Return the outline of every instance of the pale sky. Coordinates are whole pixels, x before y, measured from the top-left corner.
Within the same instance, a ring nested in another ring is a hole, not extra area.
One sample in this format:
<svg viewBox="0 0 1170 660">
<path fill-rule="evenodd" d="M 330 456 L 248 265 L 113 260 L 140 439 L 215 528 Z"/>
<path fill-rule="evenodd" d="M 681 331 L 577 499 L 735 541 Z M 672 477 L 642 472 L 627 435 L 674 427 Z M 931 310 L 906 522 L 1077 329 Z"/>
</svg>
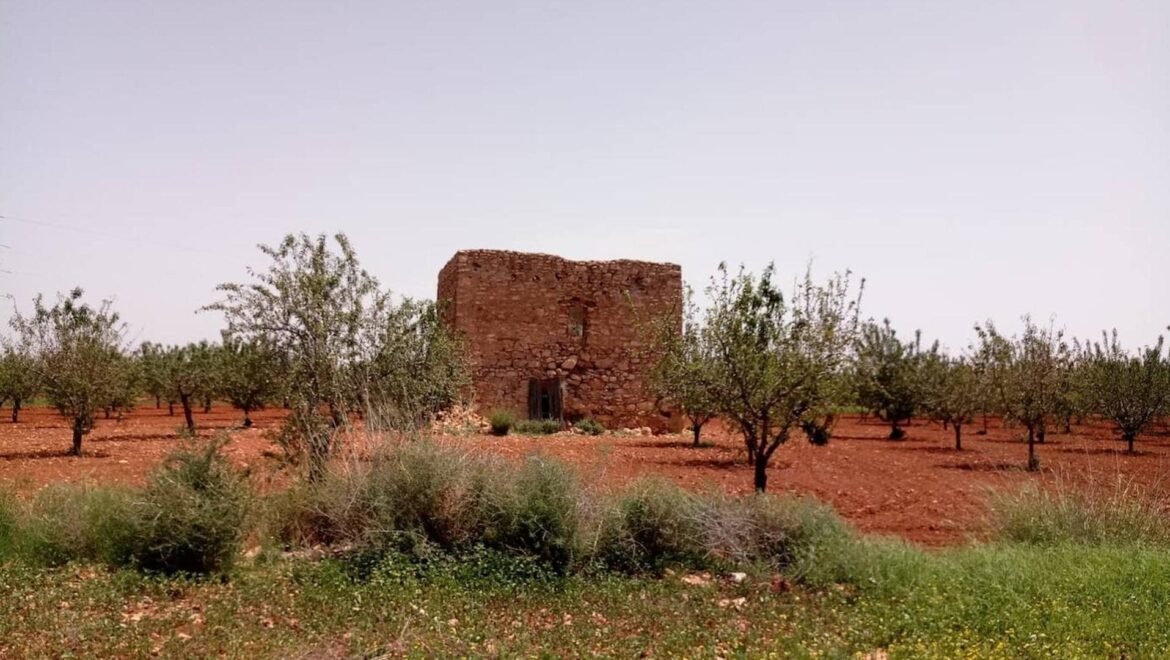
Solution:
<svg viewBox="0 0 1170 660">
<path fill-rule="evenodd" d="M 721 259 L 758 269 L 773 259 L 784 278 L 794 277 L 812 259 L 816 273 L 848 268 L 868 280 L 864 312 L 959 349 L 970 341 L 972 323 L 989 317 L 1012 330 L 1025 312 L 1087 337 L 1115 325 L 1128 345 L 1150 342 L 1170 321 L 1170 3 L 1165 0 L 670 2 L 220 2 L 0 0 L 0 216 L 0 288 L 28 310 L 32 296 L 83 285 L 94 299 L 111 296 L 138 340 L 183 341 L 217 335 L 220 318 L 193 310 L 216 299 L 213 287 L 265 263 L 254 247 L 293 232 L 347 232 L 368 269 L 398 294 L 433 298 L 437 271 L 460 248 L 495 248 L 547 252 L 578 259 L 632 258 L 678 262 L 691 285 L 702 287 Z"/>
</svg>

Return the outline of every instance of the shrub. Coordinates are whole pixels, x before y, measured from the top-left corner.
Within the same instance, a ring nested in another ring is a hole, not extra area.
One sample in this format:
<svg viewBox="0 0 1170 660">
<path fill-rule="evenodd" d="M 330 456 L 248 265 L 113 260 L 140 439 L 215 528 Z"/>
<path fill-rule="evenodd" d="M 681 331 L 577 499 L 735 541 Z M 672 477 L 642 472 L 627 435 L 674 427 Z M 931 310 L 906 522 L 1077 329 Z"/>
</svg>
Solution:
<svg viewBox="0 0 1170 660">
<path fill-rule="evenodd" d="M 17 503 L 14 497 L 8 492 L 0 491 L 0 560 L 13 553 L 17 537 L 18 513 Z"/>
<path fill-rule="evenodd" d="M 379 546 L 393 545 L 421 556 L 431 545 L 447 550 L 463 548 L 475 542 L 482 535 L 484 496 L 488 475 L 487 460 L 473 460 L 430 443 L 412 442 L 378 458 L 368 473 L 364 496 L 371 523 L 364 535 L 369 543 Z"/>
<path fill-rule="evenodd" d="M 529 420 L 518 420 L 513 428 L 516 433 L 524 435 L 548 435 L 562 431 L 562 424 L 559 420 L 549 419 L 533 419 Z"/>
<path fill-rule="evenodd" d="M 211 573 L 227 570 L 240 550 L 244 536 L 250 493 L 245 476 L 233 467 L 220 451 L 227 440 L 222 438 L 209 442 L 202 447 L 193 447 L 175 452 L 151 476 L 138 505 L 139 527 L 133 554 L 133 563 L 146 570 L 165 572 Z"/>
<path fill-rule="evenodd" d="M 502 410 L 498 410 L 492 412 L 489 418 L 491 433 L 497 436 L 506 436 L 516 423 L 516 416 L 510 411 Z"/>
<path fill-rule="evenodd" d="M 785 495 L 746 498 L 741 502 L 751 526 L 752 553 L 757 561 L 761 561 L 776 569 L 786 570 L 790 575 L 810 581 L 820 582 L 815 578 L 856 541 L 853 534 L 847 525 L 829 505 L 809 498 Z"/>
<path fill-rule="evenodd" d="M 579 431 L 586 434 L 595 436 L 603 434 L 605 432 L 605 428 L 601 423 L 594 419 L 590 418 L 586 418 L 579 421 L 575 424 L 575 428 Z"/>
<path fill-rule="evenodd" d="M 1104 488 L 1090 484 L 1078 487 L 1061 478 L 1049 490 L 1032 485 L 1015 491 L 994 493 L 991 498 L 990 526 L 994 538 L 1004 541 L 1044 545 L 1056 545 L 1061 543 L 1170 545 L 1170 517 L 1166 513 L 1164 496 L 1119 476 L 1116 481 Z"/>
<path fill-rule="evenodd" d="M 14 526 L 14 546 L 19 553 L 35 563 L 58 565 L 73 561 L 101 561 L 117 565 L 128 563 L 133 555 L 135 539 L 139 532 L 132 493 L 126 489 L 59 484 L 39 490 L 25 508 L 24 514 Z"/>
<path fill-rule="evenodd" d="M 484 529 L 486 486 L 492 475 L 507 474 L 496 459 L 469 456 L 426 442 L 414 442 L 387 448 L 367 463 L 349 462 L 334 465 L 322 480 L 309 484 L 301 484 L 276 497 L 271 513 L 271 524 L 280 540 L 287 544 L 343 543 L 368 556 L 401 551 L 416 558 L 430 555 L 436 550 L 459 551 L 479 541 Z"/>
<path fill-rule="evenodd" d="M 659 571 L 672 564 L 700 564 L 705 554 L 697 513 L 698 497 L 671 483 L 657 479 L 648 479 L 634 483 L 623 493 L 617 496 L 602 522 L 596 549 L 599 562 L 606 567 L 633 572 L 644 570 Z"/>
<path fill-rule="evenodd" d="M 582 495 L 572 469 L 565 464 L 538 457 L 530 457 L 520 467 L 488 484 L 484 541 L 487 547 L 535 557 L 544 561 L 558 571 L 566 571 L 577 557 L 580 528 L 579 505 Z"/>
</svg>

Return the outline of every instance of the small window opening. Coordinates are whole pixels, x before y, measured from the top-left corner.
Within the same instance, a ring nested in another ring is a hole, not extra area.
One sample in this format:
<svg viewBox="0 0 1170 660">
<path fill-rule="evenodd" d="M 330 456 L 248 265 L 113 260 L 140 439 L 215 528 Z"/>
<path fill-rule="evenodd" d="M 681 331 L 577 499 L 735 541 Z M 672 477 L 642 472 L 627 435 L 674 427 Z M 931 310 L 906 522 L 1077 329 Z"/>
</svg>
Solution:
<svg viewBox="0 0 1170 660">
<path fill-rule="evenodd" d="M 569 335 L 574 338 L 584 338 L 586 330 L 586 315 L 584 305 L 576 303 L 569 309 L 569 318 L 568 327 Z"/>
</svg>

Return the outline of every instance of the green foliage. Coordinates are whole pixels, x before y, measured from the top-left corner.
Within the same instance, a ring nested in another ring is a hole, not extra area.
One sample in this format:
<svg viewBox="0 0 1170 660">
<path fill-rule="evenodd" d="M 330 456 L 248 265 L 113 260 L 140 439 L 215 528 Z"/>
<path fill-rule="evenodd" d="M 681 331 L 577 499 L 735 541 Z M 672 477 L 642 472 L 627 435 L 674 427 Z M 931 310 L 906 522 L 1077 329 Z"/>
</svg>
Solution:
<svg viewBox="0 0 1170 660">
<path fill-rule="evenodd" d="M 606 429 L 599 421 L 591 418 L 586 418 L 577 422 L 574 426 L 578 431 L 588 435 L 596 436 L 604 434 Z"/>
<path fill-rule="evenodd" d="M 858 403 L 891 425 L 890 439 L 901 439 L 906 434 L 899 424 L 909 420 L 923 409 L 926 392 L 922 376 L 923 364 L 928 352 L 922 351 L 920 333 L 916 333 L 913 341 L 902 343 L 887 319 L 880 325 L 871 321 L 864 324 L 855 346 L 854 381 Z"/>
<path fill-rule="evenodd" d="M 767 466 L 774 452 L 807 420 L 821 417 L 840 401 L 842 376 L 849 347 L 853 344 L 858 321 L 859 298 L 850 299 L 848 276 L 835 276 L 822 286 L 814 283 L 809 272 L 797 284 L 791 299 L 787 301 L 773 282 L 774 270 L 770 265 L 758 278 L 742 269 L 733 278 L 721 264 L 718 278 L 714 278 L 707 291 L 711 303 L 702 332 L 705 344 L 712 347 L 711 390 L 720 412 L 739 427 L 755 470 L 754 483 L 757 490 L 766 490 Z"/>
<path fill-rule="evenodd" d="M 0 501 L 0 556 L 5 547 L 32 563 L 53 566 L 78 560 L 164 572 L 210 573 L 228 570 L 238 552 L 247 529 L 245 515 L 251 494 L 242 475 L 232 468 L 220 452 L 223 440 L 175 452 L 150 477 L 148 484 L 141 490 L 61 484 L 43 488 L 23 507 L 4 496 Z"/>
<path fill-rule="evenodd" d="M 225 334 L 220 357 L 219 391 L 233 406 L 244 413 L 244 426 L 249 427 L 253 424 L 249 413 L 266 408 L 279 394 L 279 377 L 281 369 L 280 356 L 272 347 L 262 342 L 241 340 Z"/>
<path fill-rule="evenodd" d="M 923 394 L 922 401 L 925 409 L 933 419 L 951 427 L 955 436 L 955 446 L 957 450 L 962 448 L 962 427 L 973 421 L 976 414 L 981 411 L 983 404 L 980 387 L 979 374 L 969 361 L 962 358 L 950 358 L 935 349 L 924 355 L 922 366 Z"/>
<path fill-rule="evenodd" d="M 221 349 L 205 340 L 181 346 L 172 346 L 162 351 L 158 362 L 159 374 L 157 374 L 175 399 L 181 404 L 187 428 L 190 433 L 195 433 L 194 408 L 202 399 L 213 397 L 219 390 L 221 367 Z"/>
<path fill-rule="evenodd" d="M 58 565 L 73 561 L 89 561 L 121 565 L 127 563 L 133 555 L 133 547 L 139 528 L 132 491 L 126 489 L 57 484 L 38 491 L 21 516 L 17 518 L 15 548 L 24 557 L 36 563 L 47 565 Z"/>
<path fill-rule="evenodd" d="M 526 459 L 520 467 L 505 479 L 496 479 L 489 482 L 486 506 L 486 527 L 482 541 L 487 547 L 533 557 L 560 571 L 569 569 L 577 557 L 580 532 L 578 507 L 581 495 L 575 475 L 567 464 L 533 456 Z"/>
<path fill-rule="evenodd" d="M 336 252 L 325 235 L 311 237 L 288 235 L 279 245 L 259 248 L 272 261 L 266 270 L 254 271 L 252 284 L 230 283 L 218 286 L 225 298 L 204 308 L 224 313 L 228 336 L 269 346 L 282 357 L 282 390 L 294 411 L 281 436 L 290 458 L 306 464 L 311 478 L 323 476 L 339 430 L 350 427 L 349 413 L 362 412 L 374 428 L 413 426 L 454 401 L 467 381 L 461 344 L 447 333 L 433 304 L 405 300 L 399 306 L 360 265 L 355 252 L 344 234 L 335 235 Z"/>
<path fill-rule="evenodd" d="M 686 291 L 686 304 L 681 329 L 674 314 L 666 314 L 652 322 L 652 340 L 657 358 L 650 373 L 650 384 L 659 397 L 678 406 L 690 421 L 695 446 L 699 446 L 702 427 L 717 415 L 719 406 L 714 392 L 715 354 L 710 333 L 705 332 L 701 315 L 693 300 L 693 291 L 688 287 Z"/>
<path fill-rule="evenodd" d="M 1039 460 L 1035 455 L 1034 442 L 1044 440 L 1049 419 L 1060 410 L 1067 392 L 1068 375 L 1073 355 L 1063 337 L 1063 331 L 1040 327 L 1025 316 L 1025 328 L 1022 335 L 1010 338 L 1001 335 L 992 323 L 975 327 L 979 340 L 979 367 L 989 386 L 989 403 L 1003 416 L 1024 426 L 1027 431 L 1028 457 L 1028 470 L 1039 469 Z"/>
<path fill-rule="evenodd" d="M 1061 481 L 1049 488 L 1027 486 L 1016 490 L 996 492 L 992 495 L 990 523 L 994 538 L 1003 541 L 1053 546 L 1063 544 L 1105 544 L 1120 545 L 1137 544 L 1170 547 L 1170 517 L 1167 513 L 1165 494 L 1120 477 L 1108 485 L 1088 488 Z"/>
<path fill-rule="evenodd" d="M 353 404 L 364 410 L 368 428 L 413 430 L 432 420 L 436 414 L 458 403 L 464 390 L 471 385 L 462 342 L 450 332 L 442 321 L 439 307 L 433 302 L 405 299 L 398 306 L 387 304 L 372 321 L 376 330 L 375 341 L 368 356 L 353 367 L 353 380 L 350 384 L 357 398 Z"/>
<path fill-rule="evenodd" d="M 506 436 L 516 423 L 516 417 L 513 412 L 506 410 L 495 410 L 490 414 L 489 419 L 490 428 L 493 435 L 500 436 Z"/>
<path fill-rule="evenodd" d="M 142 494 L 138 512 L 139 522 L 133 557 L 134 564 L 142 569 L 170 573 L 206 574 L 227 571 L 240 551 L 246 530 L 246 517 L 251 496 L 245 476 L 233 467 L 220 450 L 227 441 L 225 437 L 175 452 L 151 476 Z"/>
<path fill-rule="evenodd" d="M 60 298 L 54 306 L 46 307 L 41 296 L 35 298 L 33 315 L 27 316 L 17 313 L 10 322 L 20 341 L 35 356 L 34 365 L 44 393 L 60 414 L 71 422 L 73 434 L 72 453 L 79 456 L 83 436 L 93 428 L 97 411 L 106 408 L 124 392 L 126 372 L 122 358 L 124 327 L 107 300 L 96 308 L 82 302 L 83 291 L 79 288 Z"/>
<path fill-rule="evenodd" d="M 29 346 L 18 343 L 10 343 L 4 347 L 3 353 L 0 357 L 0 402 L 11 401 L 12 413 L 11 418 L 14 424 L 19 421 L 19 413 L 23 404 L 36 396 L 41 386 L 41 379 L 37 367 L 36 356 Z"/>
<path fill-rule="evenodd" d="M 383 657 L 420 649 L 433 656 L 526 657 L 550 652 L 571 657 L 693 657 L 698 656 L 783 657 L 1002 658 L 1162 657 L 1170 644 L 1164 605 L 1170 598 L 1170 556 L 1162 550 L 1124 547 L 993 545 L 925 552 L 883 546 L 872 548 L 869 578 L 820 589 L 769 589 L 769 576 L 752 574 L 741 584 L 712 575 L 709 584 L 696 586 L 673 576 L 661 578 L 599 574 L 556 576 L 527 562 L 488 551 L 423 564 L 390 557 L 358 576 L 344 562 L 298 560 L 242 566 L 228 583 L 210 581 L 195 585 L 186 577 L 148 577 L 125 572 L 90 571 L 80 580 L 77 568 L 33 569 L 16 561 L 0 566 L 0 631 L 9 656 L 56 657 L 64 650 L 81 657 L 297 657 L 304 656 Z M 205 625 L 191 626 L 194 613 Z"/>
<path fill-rule="evenodd" d="M 1091 408 L 1096 410 L 1113 423 L 1132 453 L 1134 449 L 1134 440 L 1162 415 L 1170 414 L 1170 361 L 1163 355 L 1163 340 L 1160 336 L 1154 346 L 1144 348 L 1134 357 L 1122 349 L 1115 330 L 1111 336 L 1105 336 L 1102 343 L 1094 345 L 1088 353 L 1083 369 L 1085 395 Z"/>
<path fill-rule="evenodd" d="M 598 563 L 609 568 L 628 572 L 659 571 L 671 566 L 700 566 L 706 558 L 706 549 L 703 544 L 699 513 L 701 504 L 698 497 L 669 482 L 658 479 L 647 479 L 636 482 L 615 497 L 616 501 L 608 510 L 609 514 L 603 519 L 596 550 Z"/>
<path fill-rule="evenodd" d="M 559 432 L 564 429 L 561 420 L 547 419 L 529 419 L 527 420 L 517 420 L 512 428 L 513 432 L 522 435 L 549 435 Z"/>
</svg>

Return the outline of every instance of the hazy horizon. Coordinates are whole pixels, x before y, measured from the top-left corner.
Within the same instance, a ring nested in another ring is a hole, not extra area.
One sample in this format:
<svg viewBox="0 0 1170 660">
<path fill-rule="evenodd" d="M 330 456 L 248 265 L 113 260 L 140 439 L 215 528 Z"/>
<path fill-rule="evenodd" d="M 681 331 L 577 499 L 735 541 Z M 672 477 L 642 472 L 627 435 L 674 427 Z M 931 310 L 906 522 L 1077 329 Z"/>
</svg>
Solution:
<svg viewBox="0 0 1170 660">
<path fill-rule="evenodd" d="M 136 338 L 172 343 L 216 336 L 222 320 L 193 310 L 216 300 L 216 283 L 246 280 L 245 268 L 267 266 L 256 246 L 296 232 L 349 234 L 365 267 L 395 293 L 433 299 L 438 270 L 457 250 L 481 248 L 545 252 L 573 259 L 626 258 L 679 263 L 687 282 L 700 291 L 720 260 L 758 270 L 773 260 L 783 281 L 799 275 L 810 261 L 819 275 L 846 269 L 867 280 L 864 313 L 959 350 L 973 339 L 972 324 L 989 318 L 1011 332 L 1025 313 L 1091 340 L 1115 326 L 1128 347 L 1152 342 L 1170 323 L 1170 128 L 1170 2 L 1044 2 L 1021 3 L 594 3 L 556 7 L 521 3 L 283 3 L 0 2 L 0 216 L 0 289 L 27 311 L 34 296 L 84 287 L 92 300 L 111 297 Z"/>
</svg>

